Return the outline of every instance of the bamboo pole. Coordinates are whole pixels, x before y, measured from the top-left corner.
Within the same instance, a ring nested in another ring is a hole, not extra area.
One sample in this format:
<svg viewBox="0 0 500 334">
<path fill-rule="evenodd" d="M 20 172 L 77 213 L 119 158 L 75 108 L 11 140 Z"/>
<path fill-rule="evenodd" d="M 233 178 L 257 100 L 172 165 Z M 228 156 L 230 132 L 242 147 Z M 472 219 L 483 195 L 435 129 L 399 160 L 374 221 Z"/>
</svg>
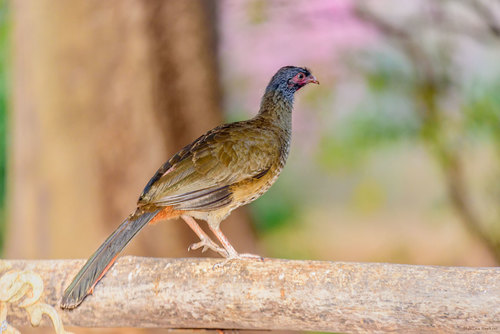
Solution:
<svg viewBox="0 0 500 334">
<path fill-rule="evenodd" d="M 94 295 L 90 296 L 74 311 L 61 310 L 58 305 L 62 292 L 83 264 L 84 260 L 2 260 L 0 269 L 10 267 L 9 271 L 0 271 L 0 302 L 8 287 L 4 276 L 10 273 L 26 273 L 41 277 L 43 284 L 40 300 L 54 307 L 65 326 L 98 327 L 201 328 L 270 330 L 275 329 L 348 332 L 500 332 L 500 268 L 477 268 L 403 265 L 396 264 L 299 261 L 276 259 L 231 261 L 219 266 L 222 259 L 182 259 L 144 258 L 127 256 L 120 259 L 96 287 Z M 20 300 L 8 302 L 6 323 L 15 327 L 29 325 L 28 313 L 19 304 Z M 41 319 L 41 325 L 50 325 L 49 318 Z M 26 292 L 27 299 L 38 293 Z"/>
</svg>

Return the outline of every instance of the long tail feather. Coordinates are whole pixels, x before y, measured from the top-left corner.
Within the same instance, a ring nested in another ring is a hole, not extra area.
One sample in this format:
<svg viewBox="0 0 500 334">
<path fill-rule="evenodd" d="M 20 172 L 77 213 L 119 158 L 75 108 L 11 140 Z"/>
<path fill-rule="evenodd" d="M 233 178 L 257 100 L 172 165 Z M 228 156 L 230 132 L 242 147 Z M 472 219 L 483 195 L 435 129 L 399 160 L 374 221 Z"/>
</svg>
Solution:
<svg viewBox="0 0 500 334">
<path fill-rule="evenodd" d="M 61 303 L 61 308 L 70 309 L 77 307 L 91 291 L 96 283 L 100 280 L 112 263 L 118 254 L 143 227 L 158 214 L 159 210 L 151 212 L 147 212 L 140 214 L 136 213 L 125 220 L 106 240 L 88 260 L 64 292 Z"/>
</svg>

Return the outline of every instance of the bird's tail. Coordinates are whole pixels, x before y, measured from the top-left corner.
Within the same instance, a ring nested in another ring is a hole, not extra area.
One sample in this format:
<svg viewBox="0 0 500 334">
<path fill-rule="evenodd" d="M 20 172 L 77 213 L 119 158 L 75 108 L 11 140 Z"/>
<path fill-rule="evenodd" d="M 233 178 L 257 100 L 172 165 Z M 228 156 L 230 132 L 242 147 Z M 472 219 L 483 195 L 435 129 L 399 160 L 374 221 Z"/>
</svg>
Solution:
<svg viewBox="0 0 500 334">
<path fill-rule="evenodd" d="M 106 240 L 88 260 L 64 292 L 61 303 L 61 307 L 67 309 L 72 309 L 78 306 L 88 294 L 92 292 L 93 288 L 111 266 L 119 253 L 142 228 L 157 215 L 160 210 L 141 213 L 139 211 L 127 218 Z"/>
</svg>

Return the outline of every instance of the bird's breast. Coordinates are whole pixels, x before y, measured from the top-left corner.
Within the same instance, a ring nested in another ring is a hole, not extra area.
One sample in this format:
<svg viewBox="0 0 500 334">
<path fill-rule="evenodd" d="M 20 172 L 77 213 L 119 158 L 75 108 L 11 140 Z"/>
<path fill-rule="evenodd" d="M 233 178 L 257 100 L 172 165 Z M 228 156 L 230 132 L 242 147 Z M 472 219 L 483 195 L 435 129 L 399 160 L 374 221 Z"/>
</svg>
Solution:
<svg viewBox="0 0 500 334">
<path fill-rule="evenodd" d="M 269 169 L 268 172 L 259 177 L 255 177 L 240 183 L 233 188 L 233 194 L 234 202 L 239 206 L 247 204 L 255 200 L 265 193 L 275 182 L 280 174 L 285 165 L 289 153 L 290 145 L 290 140 L 288 139 L 281 142 L 279 154 L 276 157 L 276 159 Z"/>
<path fill-rule="evenodd" d="M 237 206 L 241 206 L 249 203 L 253 201 L 258 198 L 268 190 L 277 179 L 282 169 L 283 168 L 278 165 L 272 168 L 264 175 L 259 179 L 251 179 L 234 186 L 233 189 L 233 196 L 234 202 Z"/>
</svg>

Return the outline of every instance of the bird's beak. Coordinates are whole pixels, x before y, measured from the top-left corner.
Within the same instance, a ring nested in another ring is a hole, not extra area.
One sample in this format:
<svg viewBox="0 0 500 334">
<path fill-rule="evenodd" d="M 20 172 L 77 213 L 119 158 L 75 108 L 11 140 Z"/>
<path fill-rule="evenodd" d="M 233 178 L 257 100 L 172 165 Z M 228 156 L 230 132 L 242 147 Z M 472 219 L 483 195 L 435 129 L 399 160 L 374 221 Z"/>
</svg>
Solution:
<svg viewBox="0 0 500 334">
<path fill-rule="evenodd" d="M 306 79 L 306 83 L 314 83 L 319 85 L 320 84 L 318 80 L 312 75 L 309 75 Z"/>
</svg>

